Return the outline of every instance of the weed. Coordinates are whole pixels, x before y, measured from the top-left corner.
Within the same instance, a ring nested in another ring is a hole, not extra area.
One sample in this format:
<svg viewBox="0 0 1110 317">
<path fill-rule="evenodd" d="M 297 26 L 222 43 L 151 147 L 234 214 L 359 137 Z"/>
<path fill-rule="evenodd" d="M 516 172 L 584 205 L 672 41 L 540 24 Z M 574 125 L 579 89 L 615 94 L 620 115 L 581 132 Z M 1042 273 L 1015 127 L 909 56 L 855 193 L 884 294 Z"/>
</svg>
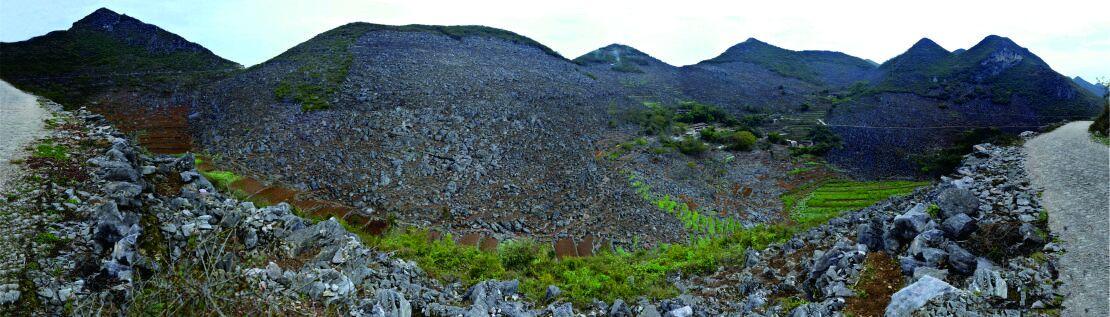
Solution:
<svg viewBox="0 0 1110 317">
<path fill-rule="evenodd" d="M 938 205 L 934 203 L 932 203 L 927 207 L 926 212 L 929 216 L 935 219 L 939 219 L 940 215 L 940 209 Z"/>
<path fill-rule="evenodd" d="M 240 179 L 241 177 L 233 172 L 229 171 L 202 171 L 201 173 L 204 177 L 212 182 L 217 186 L 222 189 L 230 189 L 231 184 Z"/>
<path fill-rule="evenodd" d="M 57 145 L 48 140 L 41 143 L 36 146 L 32 155 L 33 157 L 44 158 L 48 158 L 60 161 L 65 161 L 69 156 L 69 149 L 63 145 Z"/>
</svg>

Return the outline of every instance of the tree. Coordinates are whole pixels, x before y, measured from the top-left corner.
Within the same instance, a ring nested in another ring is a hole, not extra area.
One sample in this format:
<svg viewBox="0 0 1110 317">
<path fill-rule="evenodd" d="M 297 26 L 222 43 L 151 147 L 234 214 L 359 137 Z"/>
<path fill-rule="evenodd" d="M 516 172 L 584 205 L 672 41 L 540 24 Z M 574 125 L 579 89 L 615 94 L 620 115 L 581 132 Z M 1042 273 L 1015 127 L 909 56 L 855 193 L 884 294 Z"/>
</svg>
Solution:
<svg viewBox="0 0 1110 317">
<path fill-rule="evenodd" d="M 730 135 L 728 139 L 729 143 L 729 148 L 733 150 L 747 151 L 751 150 L 756 141 L 755 135 L 748 131 L 738 131 Z"/>
</svg>

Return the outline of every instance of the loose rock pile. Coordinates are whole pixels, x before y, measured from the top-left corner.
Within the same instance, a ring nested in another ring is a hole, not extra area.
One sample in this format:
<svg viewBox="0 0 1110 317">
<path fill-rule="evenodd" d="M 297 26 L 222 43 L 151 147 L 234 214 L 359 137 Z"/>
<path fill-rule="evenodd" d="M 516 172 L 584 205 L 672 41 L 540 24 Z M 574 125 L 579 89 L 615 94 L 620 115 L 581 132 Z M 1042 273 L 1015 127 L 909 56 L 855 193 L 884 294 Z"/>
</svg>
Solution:
<svg viewBox="0 0 1110 317">
<path fill-rule="evenodd" d="M 944 178 L 940 184 L 845 215 L 765 250 L 749 250 L 743 263 L 725 263 L 715 274 L 675 279 L 683 294 L 671 300 L 603 303 L 577 309 L 557 299 L 561 291 L 552 285 L 547 292 L 552 303 L 545 306 L 523 299 L 518 281 L 486 281 L 468 288 L 457 283 L 444 284 L 427 276 L 417 265 L 370 248 L 334 219 L 316 222 L 301 218 L 287 204 L 259 207 L 227 197 L 196 171 L 193 156 L 148 155 L 98 117 L 83 111 L 74 114 L 60 113 L 67 123 L 52 133 L 53 143 L 70 147 L 69 159 L 51 163 L 29 162 L 31 177 L 1 206 L 3 227 L 4 256 L 0 300 L 5 311 L 57 314 L 91 311 L 138 313 L 194 300 L 224 301 L 238 311 L 283 314 L 347 314 L 359 316 L 461 315 L 570 316 L 581 314 L 600 316 L 831 315 L 842 311 L 857 312 L 856 299 L 892 303 L 878 314 L 932 316 L 977 314 L 1008 315 L 1019 313 L 1049 314 L 1061 304 L 1055 286 L 1055 254 L 1062 251 L 1045 231 L 1040 203 L 1023 172 L 1019 148 L 979 145 L 954 178 Z M 873 252 L 887 255 L 905 287 L 889 295 L 860 293 L 874 278 Z M 220 293 L 219 300 L 190 295 Z M 272 303 L 262 307 L 250 303 Z"/>
<path fill-rule="evenodd" d="M 797 235 L 786 243 L 763 250 L 750 250 L 743 268 L 723 267 L 711 276 L 687 278 L 678 284 L 703 303 L 695 307 L 695 315 L 739 314 L 745 316 L 761 315 L 828 316 L 838 312 L 897 316 L 1008 315 L 1051 315 L 1059 309 L 1062 297 L 1056 287 L 1056 261 L 1061 248 L 1050 239 L 1036 189 L 1031 187 L 1022 167 L 1023 157 L 1020 147 L 999 147 L 982 143 L 965 161 L 954 177 L 944 177 L 940 184 L 833 219 L 827 224 Z M 869 294 L 861 291 L 874 282 L 870 276 L 879 264 L 866 260 L 869 253 L 884 253 L 901 272 L 903 288 L 890 295 Z M 885 309 L 864 311 L 856 303 L 865 301 L 890 303 Z"/>
</svg>

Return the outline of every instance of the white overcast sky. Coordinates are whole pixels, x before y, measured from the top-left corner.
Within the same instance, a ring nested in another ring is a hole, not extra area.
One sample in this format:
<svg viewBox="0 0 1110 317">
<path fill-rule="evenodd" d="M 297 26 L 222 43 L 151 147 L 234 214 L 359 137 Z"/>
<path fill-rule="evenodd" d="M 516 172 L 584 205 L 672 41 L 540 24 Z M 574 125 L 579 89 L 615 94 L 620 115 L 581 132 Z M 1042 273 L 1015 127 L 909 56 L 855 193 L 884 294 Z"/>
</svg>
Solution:
<svg viewBox="0 0 1110 317">
<path fill-rule="evenodd" d="M 796 1 L 774 0 L 750 1 L 706 1 L 686 0 L 654 1 L 521 1 L 427 1 L 419 0 L 331 1 L 325 0 L 213 1 L 209 0 L 175 1 L 125 0 L 112 1 L 74 0 L 0 0 L 0 42 L 20 41 L 55 30 L 66 29 L 74 21 L 102 6 L 159 26 L 205 46 L 224 57 L 248 66 L 261 62 L 321 32 L 352 21 L 394 24 L 484 25 L 506 29 L 532 38 L 571 58 L 611 43 L 627 44 L 674 65 L 686 65 L 714 57 L 732 45 L 751 37 L 793 50 L 833 50 L 881 62 L 899 54 L 922 37 L 928 37 L 950 50 L 970 47 L 989 34 L 1005 35 L 1045 59 L 1054 69 L 1068 76 L 1079 75 L 1090 80 L 1110 77 L 1110 0 L 1052 1 L 977 1 L 973 0 L 857 1 Z"/>
</svg>

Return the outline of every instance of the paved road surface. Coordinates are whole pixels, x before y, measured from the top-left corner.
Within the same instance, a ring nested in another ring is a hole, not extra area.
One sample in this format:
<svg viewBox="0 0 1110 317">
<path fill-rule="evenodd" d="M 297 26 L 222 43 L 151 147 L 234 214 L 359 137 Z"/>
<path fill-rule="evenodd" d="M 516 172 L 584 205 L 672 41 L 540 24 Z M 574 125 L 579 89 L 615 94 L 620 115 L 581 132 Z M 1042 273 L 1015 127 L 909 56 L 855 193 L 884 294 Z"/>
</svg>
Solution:
<svg viewBox="0 0 1110 317">
<path fill-rule="evenodd" d="M 1059 263 L 1064 292 L 1068 295 L 1064 302 L 1063 316 L 1110 316 L 1110 233 L 1110 147 L 1092 141 L 1086 132 L 1091 121 L 1080 121 L 1071 123 L 1029 141 L 1024 145 L 1028 155 L 1026 166 L 1034 184 L 1044 189 L 1043 202 L 1049 214 L 1049 228 L 1062 239 L 1066 250 Z"/>
<path fill-rule="evenodd" d="M 26 155 L 22 149 L 26 144 L 45 135 L 43 124 L 43 119 L 47 118 L 47 113 L 38 103 L 35 96 L 22 92 L 5 81 L 0 81 L 0 191 L 4 190 L 7 183 L 19 167 L 10 163 L 10 161 Z"/>
</svg>

